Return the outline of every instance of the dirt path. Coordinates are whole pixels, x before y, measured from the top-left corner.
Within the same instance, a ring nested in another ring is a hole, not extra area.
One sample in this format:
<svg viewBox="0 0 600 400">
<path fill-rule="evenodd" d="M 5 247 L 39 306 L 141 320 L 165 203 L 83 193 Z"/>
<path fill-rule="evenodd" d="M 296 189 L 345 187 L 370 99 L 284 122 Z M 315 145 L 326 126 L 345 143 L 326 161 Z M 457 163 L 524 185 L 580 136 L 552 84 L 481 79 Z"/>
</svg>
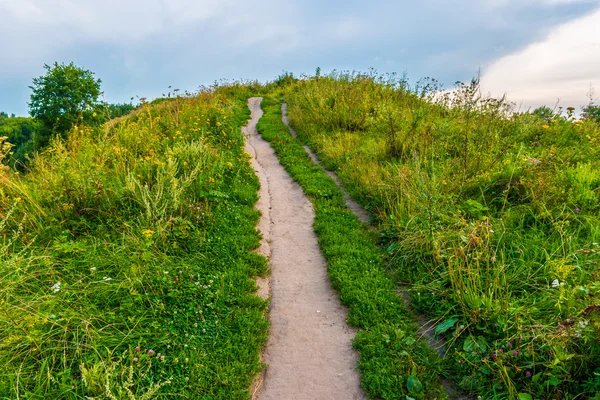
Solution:
<svg viewBox="0 0 600 400">
<path fill-rule="evenodd" d="M 351 198 L 344 188 L 339 178 L 336 173 L 325 168 L 318 159 L 317 155 L 307 146 L 303 146 L 305 150 L 309 155 L 314 163 L 323 169 L 326 174 L 331 177 L 342 192 L 347 206 L 357 217 L 360 221 L 368 225 L 371 219 L 369 213 L 364 209 L 355 201 Z M 293 137 L 297 137 L 296 133 L 289 123 L 287 115 L 287 104 L 283 102 L 281 107 L 282 115 L 282 120 L 289 130 Z"/>
<path fill-rule="evenodd" d="M 345 323 L 347 311 L 340 303 L 336 292 L 331 288 L 326 269 L 326 263 L 321 254 L 313 229 L 314 213 L 312 206 L 299 185 L 295 183 L 280 164 L 270 145 L 256 133 L 256 124 L 262 113 L 260 106 L 261 98 L 252 98 L 247 102 L 253 116 L 244 132 L 248 133 L 247 150 L 254 157 L 253 164 L 261 182 L 261 201 L 256 205 L 263 213 L 263 220 L 259 226 L 264 235 L 270 238 L 260 250 L 271 254 L 271 301 L 269 315 L 271 323 L 269 340 L 264 355 L 264 362 L 268 364 L 263 383 L 257 395 L 259 400 L 330 399 L 350 400 L 364 398 L 359 385 L 359 375 L 355 368 L 357 356 L 350 343 L 355 334 Z"/>
<path fill-rule="evenodd" d="M 343 186 L 341 181 L 335 172 L 326 169 L 323 164 L 319 161 L 317 156 L 307 145 L 302 146 L 314 163 L 320 167 L 326 174 L 332 178 L 343 194 L 347 206 L 357 217 L 360 221 L 366 224 L 371 224 L 371 219 L 369 213 L 359 204 L 350 197 Z M 441 358 L 445 358 L 445 342 L 443 338 L 435 336 L 435 328 L 439 322 L 427 319 L 424 315 L 415 314 L 415 321 L 418 325 L 417 332 L 420 338 L 425 340 L 432 349 L 436 351 Z M 472 398 L 461 392 L 452 382 L 447 379 L 442 379 L 442 385 L 451 400 L 472 400 Z M 293 137 L 297 137 L 296 133 L 289 123 L 287 115 L 287 104 L 283 102 L 281 108 L 282 116 L 282 120 L 289 130 Z M 407 309 L 412 309 L 409 291 L 400 287 L 398 291 Z"/>
</svg>

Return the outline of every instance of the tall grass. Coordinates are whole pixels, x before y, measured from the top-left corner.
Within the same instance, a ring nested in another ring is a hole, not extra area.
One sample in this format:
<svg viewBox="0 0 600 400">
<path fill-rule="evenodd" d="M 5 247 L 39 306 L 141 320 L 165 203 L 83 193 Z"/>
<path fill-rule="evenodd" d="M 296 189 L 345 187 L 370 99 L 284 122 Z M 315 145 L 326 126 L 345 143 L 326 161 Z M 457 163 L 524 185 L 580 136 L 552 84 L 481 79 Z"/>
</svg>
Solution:
<svg viewBox="0 0 600 400">
<path fill-rule="evenodd" d="M 56 139 L 44 153 L 35 158 L 28 173 L 23 175 L 4 169 L 0 171 L 0 377 L 0 397 L 36 399 L 126 398 L 131 399 L 178 397 L 195 398 L 248 398 L 250 381 L 262 367 L 258 356 L 267 334 L 266 303 L 253 294 L 256 287 L 251 277 L 267 271 L 265 259 L 251 252 L 260 242 L 255 227 L 259 214 L 254 209 L 258 184 L 244 151 L 240 128 L 248 114 L 244 103 L 235 100 L 229 93 L 248 89 L 243 86 L 236 88 L 209 88 L 194 96 L 167 99 L 154 105 L 146 103 L 129 116 L 110 122 L 98 130 L 76 127 L 64 141 Z"/>
<path fill-rule="evenodd" d="M 427 90 L 432 85 L 410 88 L 406 82 L 370 74 L 337 73 L 311 78 L 289 85 L 285 95 L 290 105 L 290 119 L 302 139 L 315 149 L 327 167 L 336 170 L 347 187 L 379 219 L 382 245 L 399 284 L 409 287 L 414 309 L 442 322 L 436 331 L 448 338 L 448 367 L 461 387 L 487 398 L 588 398 L 600 391 L 599 235 L 600 187 L 600 127 L 593 121 L 576 119 L 572 108 L 546 117 L 530 113 L 515 113 L 504 99 L 491 99 L 481 96 L 477 80 L 457 87 L 453 94 Z"/>
</svg>

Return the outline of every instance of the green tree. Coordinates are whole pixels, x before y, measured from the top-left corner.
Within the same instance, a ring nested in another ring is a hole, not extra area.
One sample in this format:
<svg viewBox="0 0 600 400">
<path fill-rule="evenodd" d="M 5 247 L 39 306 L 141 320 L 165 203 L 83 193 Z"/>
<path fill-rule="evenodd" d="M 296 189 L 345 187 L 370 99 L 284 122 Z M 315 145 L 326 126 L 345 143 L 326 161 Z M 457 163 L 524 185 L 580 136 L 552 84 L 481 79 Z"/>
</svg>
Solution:
<svg viewBox="0 0 600 400">
<path fill-rule="evenodd" d="M 595 123 L 600 123 L 600 107 L 599 105 L 595 105 L 591 102 L 589 105 L 583 108 L 582 118 L 585 120 L 591 120 L 597 122 Z"/>
<path fill-rule="evenodd" d="M 41 129 L 34 139 L 35 148 L 39 149 L 45 146 L 53 135 L 65 135 L 75 124 L 82 124 L 95 125 L 102 121 L 103 115 L 101 111 L 101 104 L 98 99 L 101 93 L 100 85 L 102 80 L 95 78 L 93 72 L 78 67 L 72 63 L 67 65 L 55 63 L 51 66 L 43 65 L 47 72 L 42 76 L 33 79 L 32 93 L 30 98 L 29 109 L 30 115 L 41 123 Z"/>
<path fill-rule="evenodd" d="M 549 122 L 554 116 L 554 111 L 550 108 L 546 106 L 542 106 L 537 108 L 533 111 L 534 116 L 535 114 L 546 122 Z"/>
<path fill-rule="evenodd" d="M 0 112 L 0 137 L 6 137 L 8 142 L 15 146 L 11 150 L 12 156 L 8 160 L 9 165 L 13 166 L 23 171 L 26 164 L 27 155 L 33 153 L 33 138 L 39 131 L 39 123 L 32 118 L 11 116 L 4 119 Z"/>
<path fill-rule="evenodd" d="M 105 104 L 105 113 L 109 119 L 118 118 L 126 115 L 136 109 L 136 106 L 130 103 L 117 103 L 113 104 Z"/>
</svg>

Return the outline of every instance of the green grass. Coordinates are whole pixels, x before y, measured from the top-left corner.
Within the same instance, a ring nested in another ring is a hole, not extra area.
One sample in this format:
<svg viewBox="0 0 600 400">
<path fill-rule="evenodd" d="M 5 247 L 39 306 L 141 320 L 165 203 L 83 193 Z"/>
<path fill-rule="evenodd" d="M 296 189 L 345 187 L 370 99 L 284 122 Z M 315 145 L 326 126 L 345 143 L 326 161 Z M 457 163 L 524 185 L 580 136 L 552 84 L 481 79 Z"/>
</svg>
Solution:
<svg viewBox="0 0 600 400">
<path fill-rule="evenodd" d="M 354 344 L 360 356 L 361 385 L 369 397 L 384 399 L 444 399 L 439 377 L 446 374 L 465 390 L 486 399 L 586 399 L 600 396 L 600 128 L 594 119 L 576 120 L 574 109 L 514 114 L 503 100 L 480 98 L 477 83 L 459 86 L 454 98 L 374 75 L 339 73 L 298 80 L 286 73 L 267 86 L 251 81 L 207 88 L 196 96 L 157 100 L 97 129 L 79 127 L 32 159 L 20 173 L 3 166 L 0 170 L 0 366 L 0 398 L 55 399 L 184 397 L 214 399 L 248 399 L 251 380 L 263 368 L 258 355 L 267 338 L 266 302 L 256 297 L 253 277 L 269 272 L 265 259 L 251 252 L 258 246 L 256 199 L 259 184 L 245 154 L 240 129 L 249 115 L 245 102 L 250 95 L 267 94 L 258 131 L 272 144 L 285 168 L 311 199 L 316 213 L 314 227 L 327 262 L 330 280 L 348 310 L 348 324 L 359 328 Z M 369 232 L 345 206 L 340 189 L 304 152 L 302 142 L 310 146 L 328 168 L 336 171 L 351 194 L 376 217 L 377 233 Z M 443 360 L 417 338 L 414 311 L 438 321 L 437 332 L 447 340 L 447 357 Z M 274 97 L 285 96 L 299 139 L 291 138 Z M 10 148 L 1 137 L 0 162 L 10 162 Z M 412 310 L 405 309 L 398 287 L 411 292 Z M 17 141 L 26 133 L 10 128 L 6 135 Z"/>
<path fill-rule="evenodd" d="M 146 104 L 132 114 L 95 130 L 79 126 L 64 141 L 57 140 L 32 163 L 30 172 L 21 176 L 7 169 L 0 172 L 0 398 L 34 399 L 133 398 L 168 398 L 248 399 L 250 381 L 263 368 L 258 355 L 267 338 L 266 302 L 253 295 L 256 287 L 251 277 L 267 273 L 266 259 L 251 252 L 260 242 L 255 226 L 260 214 L 253 209 L 259 184 L 244 152 L 240 129 L 249 113 L 244 103 L 215 88 L 195 96 L 151 106 Z"/>
<path fill-rule="evenodd" d="M 370 75 L 337 73 L 288 84 L 285 96 L 289 104 L 289 117 L 301 140 L 314 150 L 327 167 L 336 171 L 351 194 L 374 214 L 379 224 L 380 246 L 398 283 L 410 289 L 414 310 L 440 322 L 438 332 L 444 335 L 449 346 L 446 365 L 462 388 L 490 399 L 519 398 L 591 398 L 600 391 L 600 277 L 600 172 L 600 128 L 594 120 L 576 120 L 573 109 L 557 112 L 513 113 L 503 100 L 480 98 L 477 83 L 459 86 L 454 97 L 412 90 L 405 83 Z"/>
<path fill-rule="evenodd" d="M 365 228 L 345 206 L 342 194 L 331 178 L 312 162 L 300 143 L 292 137 L 281 120 L 280 103 L 268 97 L 262 104 L 265 114 L 259 122 L 258 129 L 263 138 L 270 142 L 282 164 L 311 200 L 316 214 L 314 226 L 321 247 L 328 264 L 328 271 L 332 285 L 339 293 L 341 301 L 348 306 L 348 324 L 360 328 L 353 343 L 360 355 L 359 366 L 362 387 L 371 398 L 394 399 L 409 397 L 416 398 L 443 398 L 439 380 L 440 369 L 436 357 L 428 347 L 416 338 L 416 327 L 404 306 L 393 282 L 384 270 L 380 253 Z"/>
</svg>

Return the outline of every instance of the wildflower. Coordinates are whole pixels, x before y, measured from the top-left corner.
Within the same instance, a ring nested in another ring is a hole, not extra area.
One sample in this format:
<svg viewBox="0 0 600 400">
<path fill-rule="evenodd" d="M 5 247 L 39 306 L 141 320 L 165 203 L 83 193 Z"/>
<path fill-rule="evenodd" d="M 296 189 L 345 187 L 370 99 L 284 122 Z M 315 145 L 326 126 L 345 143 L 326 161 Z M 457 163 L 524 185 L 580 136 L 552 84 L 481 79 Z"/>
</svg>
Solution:
<svg viewBox="0 0 600 400">
<path fill-rule="evenodd" d="M 154 354 L 154 350 L 150 349 L 149 349 L 147 353 L 149 356 L 150 354 L 150 356 Z"/>
<path fill-rule="evenodd" d="M 525 377 L 531 377 L 531 372 L 530 371 L 526 371 L 525 375 L 527 376 Z"/>
<path fill-rule="evenodd" d="M 510 341 L 508 342 L 507 343 L 507 347 L 511 347 L 512 345 Z"/>
<path fill-rule="evenodd" d="M 559 287 L 560 285 L 560 281 L 557 279 L 556 279 L 552 281 L 551 286 L 554 287 Z"/>
<path fill-rule="evenodd" d="M 92 271 L 96 271 L 97 268 L 95 267 L 91 267 L 90 270 Z"/>
<path fill-rule="evenodd" d="M 134 362 L 138 362 L 138 357 L 134 357 L 133 360 Z"/>
<path fill-rule="evenodd" d="M 578 206 L 577 208 L 576 206 L 575 211 L 579 212 L 581 210 Z"/>
<path fill-rule="evenodd" d="M 513 350 L 513 355 L 516 356 L 520 353 L 518 352 L 520 351 L 516 350 L 514 352 Z"/>
<path fill-rule="evenodd" d="M 231 162 L 227 162 L 226 165 L 228 168 L 233 168 L 233 164 Z"/>
<path fill-rule="evenodd" d="M 138 346 L 136 346 L 135 349 L 136 352 L 139 352 L 140 351 L 140 347 Z"/>
<path fill-rule="evenodd" d="M 56 282 L 58 283 L 54 284 L 51 288 L 55 294 L 56 293 L 59 292 L 61 288 L 61 282 Z"/>
<path fill-rule="evenodd" d="M 209 180 L 210 183 L 215 183 L 215 179 L 212 177 L 210 177 Z"/>
<path fill-rule="evenodd" d="M 544 129 L 548 129 L 551 127 L 548 125 L 543 125 L 542 128 Z"/>
<path fill-rule="evenodd" d="M 154 231 L 149 229 L 146 229 L 142 231 L 142 235 L 147 238 L 149 238 L 155 233 Z"/>
</svg>

